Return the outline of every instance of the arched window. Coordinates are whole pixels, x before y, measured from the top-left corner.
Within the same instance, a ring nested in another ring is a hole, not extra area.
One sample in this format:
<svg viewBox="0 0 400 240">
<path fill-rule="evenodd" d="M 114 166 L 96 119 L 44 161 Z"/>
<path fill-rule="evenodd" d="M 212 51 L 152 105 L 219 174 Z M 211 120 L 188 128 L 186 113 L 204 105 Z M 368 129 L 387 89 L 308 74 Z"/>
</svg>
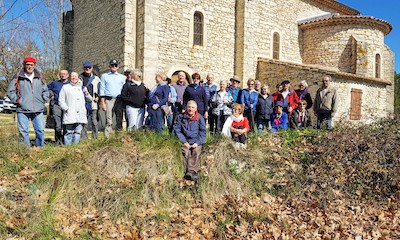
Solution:
<svg viewBox="0 0 400 240">
<path fill-rule="evenodd" d="M 204 18 L 202 13 L 198 11 L 197 10 L 194 14 L 194 18 L 193 39 L 193 44 L 196 45 L 203 46 L 203 32 Z"/>
<path fill-rule="evenodd" d="M 278 33 L 276 32 L 274 32 L 273 37 L 273 59 L 278 59 L 279 61 L 280 55 L 280 37 Z"/>
<path fill-rule="evenodd" d="M 381 78 L 381 58 L 380 54 L 376 54 L 375 59 L 375 78 Z"/>
</svg>

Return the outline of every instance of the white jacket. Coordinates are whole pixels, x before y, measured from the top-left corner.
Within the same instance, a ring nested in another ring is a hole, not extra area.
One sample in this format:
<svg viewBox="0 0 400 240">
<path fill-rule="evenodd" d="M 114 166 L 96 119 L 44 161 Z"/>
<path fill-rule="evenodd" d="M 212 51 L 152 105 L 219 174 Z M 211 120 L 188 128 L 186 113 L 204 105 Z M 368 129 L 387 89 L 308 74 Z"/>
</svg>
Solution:
<svg viewBox="0 0 400 240">
<path fill-rule="evenodd" d="M 86 101 L 91 102 L 93 97 L 89 94 L 85 96 L 82 90 L 82 85 L 78 83 L 78 84 L 74 85 L 71 83 L 63 86 L 60 92 L 59 99 L 59 104 L 62 110 L 64 111 L 63 116 L 63 124 L 69 124 L 80 123 L 87 124 L 87 111 L 85 105 Z"/>
</svg>

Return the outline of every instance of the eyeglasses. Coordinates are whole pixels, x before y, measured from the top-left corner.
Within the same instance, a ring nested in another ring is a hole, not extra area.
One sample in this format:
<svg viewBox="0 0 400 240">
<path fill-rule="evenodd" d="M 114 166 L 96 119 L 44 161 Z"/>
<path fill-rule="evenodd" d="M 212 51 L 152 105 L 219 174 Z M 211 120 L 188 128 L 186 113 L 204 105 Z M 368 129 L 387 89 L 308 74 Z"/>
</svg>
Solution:
<svg viewBox="0 0 400 240">
<path fill-rule="evenodd" d="M 240 108 L 232 108 L 232 110 L 240 110 Z"/>
</svg>

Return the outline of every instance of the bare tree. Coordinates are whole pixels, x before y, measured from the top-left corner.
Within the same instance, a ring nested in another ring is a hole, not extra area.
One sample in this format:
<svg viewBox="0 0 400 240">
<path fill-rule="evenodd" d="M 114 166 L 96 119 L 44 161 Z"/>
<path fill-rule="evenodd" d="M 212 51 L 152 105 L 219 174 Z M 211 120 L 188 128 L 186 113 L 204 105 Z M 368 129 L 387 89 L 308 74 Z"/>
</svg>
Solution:
<svg viewBox="0 0 400 240">
<path fill-rule="evenodd" d="M 38 58 L 38 66 L 45 75 L 45 78 L 49 80 L 56 78 L 60 67 L 60 56 L 62 35 L 61 34 L 62 14 L 71 8 L 71 4 L 69 0 L 33 0 L 29 1 L 21 0 L 6 1 L 6 6 L 3 0 L 0 0 L 0 93 L 4 92 L 11 78 L 18 70 L 21 66 L 22 60 L 25 56 L 30 55 Z"/>
</svg>

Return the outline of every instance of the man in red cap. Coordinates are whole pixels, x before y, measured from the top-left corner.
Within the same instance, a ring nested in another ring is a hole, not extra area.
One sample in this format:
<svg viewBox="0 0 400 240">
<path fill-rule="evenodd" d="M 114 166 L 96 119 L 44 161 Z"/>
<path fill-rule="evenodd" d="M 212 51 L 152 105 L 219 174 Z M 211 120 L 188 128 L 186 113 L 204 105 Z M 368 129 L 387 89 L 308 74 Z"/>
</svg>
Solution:
<svg viewBox="0 0 400 240">
<path fill-rule="evenodd" d="M 36 134 L 35 144 L 38 148 L 44 146 L 44 125 L 43 112 L 45 109 L 45 104 L 49 98 L 49 94 L 47 85 L 40 72 L 35 69 L 36 65 L 36 59 L 29 56 L 23 60 L 23 68 L 18 73 L 14 75 L 7 89 L 7 95 L 11 101 L 17 104 L 17 116 L 19 133 L 21 138 L 28 148 L 30 148 L 29 128 L 29 120 L 31 120 Z"/>
</svg>

